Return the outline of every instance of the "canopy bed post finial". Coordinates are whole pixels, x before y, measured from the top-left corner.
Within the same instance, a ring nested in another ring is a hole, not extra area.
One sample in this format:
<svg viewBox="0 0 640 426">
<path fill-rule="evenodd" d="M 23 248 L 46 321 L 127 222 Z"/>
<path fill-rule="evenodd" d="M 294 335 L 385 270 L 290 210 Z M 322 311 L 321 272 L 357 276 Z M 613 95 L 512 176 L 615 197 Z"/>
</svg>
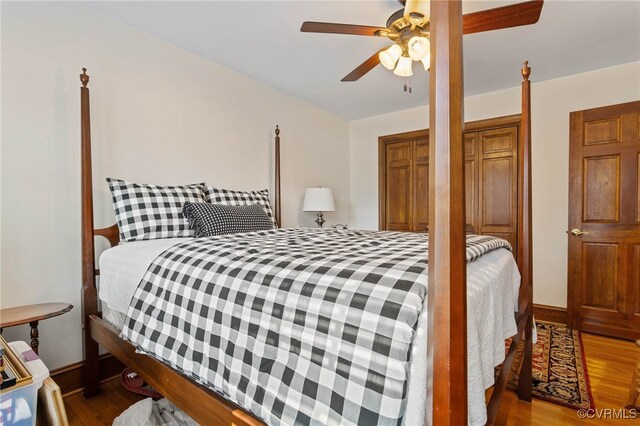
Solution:
<svg viewBox="0 0 640 426">
<path fill-rule="evenodd" d="M 518 156 L 519 179 L 518 220 L 518 230 L 519 236 L 518 240 L 517 259 L 522 278 L 519 305 L 525 307 L 526 323 L 524 331 L 525 347 L 522 366 L 518 384 L 518 397 L 531 402 L 532 394 L 532 347 L 533 315 L 533 286 L 532 217 L 531 125 L 531 114 L 530 77 L 531 69 L 526 60 L 522 69 L 522 114 L 520 130 L 520 142 Z"/>
<path fill-rule="evenodd" d="M 93 216 L 92 181 L 91 146 L 90 113 L 90 102 L 88 85 L 89 77 L 86 73 L 86 68 L 82 68 L 83 72 L 79 77 L 82 84 L 81 90 L 81 220 L 82 240 L 81 244 L 82 252 L 82 300 L 83 356 L 84 393 L 85 397 L 95 396 L 99 391 L 99 345 L 90 335 L 90 316 L 98 314 L 97 295 L 95 276 L 95 262 Z"/>
<path fill-rule="evenodd" d="M 275 200 L 275 214 L 276 222 L 278 227 L 282 227 L 281 216 L 281 187 L 280 164 L 280 132 L 279 125 L 276 125 L 275 134 Z"/>
<path fill-rule="evenodd" d="M 459 0 L 446 2 L 431 0 L 431 58 L 430 89 L 429 200 L 428 301 L 428 334 L 431 344 L 427 346 L 430 368 L 426 406 L 433 405 L 432 419 L 425 418 L 425 424 L 442 425 L 466 425 L 468 420 L 467 365 L 467 335 L 466 258 L 463 127 L 462 20 L 462 6 Z"/>
<path fill-rule="evenodd" d="M 87 87 L 87 86 L 89 82 L 89 75 L 85 74 L 87 69 L 83 67 L 82 69 L 83 73 L 81 74 L 80 75 L 80 79 L 83 87 Z"/>
<path fill-rule="evenodd" d="M 521 71 L 522 71 L 523 80 L 529 80 L 530 72 L 531 74 L 531 69 L 528 65 L 528 61 L 524 61 L 524 65 Z"/>
</svg>

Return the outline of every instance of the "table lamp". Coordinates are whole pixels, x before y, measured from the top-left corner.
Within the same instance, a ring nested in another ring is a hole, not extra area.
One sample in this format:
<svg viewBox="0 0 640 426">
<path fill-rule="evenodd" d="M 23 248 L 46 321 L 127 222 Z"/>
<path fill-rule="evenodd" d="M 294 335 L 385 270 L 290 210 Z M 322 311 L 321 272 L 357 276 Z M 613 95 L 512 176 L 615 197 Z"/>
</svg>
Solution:
<svg viewBox="0 0 640 426">
<path fill-rule="evenodd" d="M 308 211 L 317 212 L 317 218 L 315 221 L 320 229 L 325 222 L 322 212 L 335 211 L 335 205 L 332 188 L 315 187 L 315 188 L 306 188 L 303 207 L 303 211 L 307 212 Z"/>
</svg>

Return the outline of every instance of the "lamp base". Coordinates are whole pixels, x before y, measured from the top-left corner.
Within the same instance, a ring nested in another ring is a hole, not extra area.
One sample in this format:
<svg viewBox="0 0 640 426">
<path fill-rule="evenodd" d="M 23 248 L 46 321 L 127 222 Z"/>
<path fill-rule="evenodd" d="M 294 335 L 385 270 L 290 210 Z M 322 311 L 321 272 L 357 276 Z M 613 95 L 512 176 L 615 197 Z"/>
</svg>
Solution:
<svg viewBox="0 0 640 426">
<path fill-rule="evenodd" d="M 315 220 L 316 224 L 317 222 L 318 228 L 322 228 L 325 221 L 323 218 L 323 214 L 319 212 L 317 214 L 317 219 Z"/>
</svg>

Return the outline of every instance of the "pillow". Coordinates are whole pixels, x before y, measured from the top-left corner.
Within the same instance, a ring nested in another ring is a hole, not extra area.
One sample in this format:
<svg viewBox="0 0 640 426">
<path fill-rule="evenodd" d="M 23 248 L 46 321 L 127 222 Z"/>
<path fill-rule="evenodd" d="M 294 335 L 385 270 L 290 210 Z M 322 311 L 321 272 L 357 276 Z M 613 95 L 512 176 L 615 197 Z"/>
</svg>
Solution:
<svg viewBox="0 0 640 426">
<path fill-rule="evenodd" d="M 188 223 L 183 214 L 182 207 L 185 202 L 206 202 L 205 189 L 207 185 L 203 183 L 181 186 L 159 186 L 133 183 L 111 178 L 107 178 L 113 201 L 113 205 L 120 233 L 120 241 L 125 242 L 165 238 L 188 237 L 193 237 L 194 233 L 189 227 Z"/>
<path fill-rule="evenodd" d="M 257 191 L 240 191 L 206 187 L 206 194 L 208 203 L 227 205 L 244 206 L 254 204 L 260 205 L 264 210 L 266 214 L 272 221 L 273 227 L 277 227 L 277 225 L 273 211 L 270 204 L 268 189 Z"/>
<path fill-rule="evenodd" d="M 269 230 L 274 228 L 272 220 L 267 215 L 261 205 L 253 204 L 246 206 L 240 206 L 204 203 L 194 203 L 188 202 L 184 204 L 183 212 L 196 236 L 199 237 L 265 230 Z"/>
</svg>

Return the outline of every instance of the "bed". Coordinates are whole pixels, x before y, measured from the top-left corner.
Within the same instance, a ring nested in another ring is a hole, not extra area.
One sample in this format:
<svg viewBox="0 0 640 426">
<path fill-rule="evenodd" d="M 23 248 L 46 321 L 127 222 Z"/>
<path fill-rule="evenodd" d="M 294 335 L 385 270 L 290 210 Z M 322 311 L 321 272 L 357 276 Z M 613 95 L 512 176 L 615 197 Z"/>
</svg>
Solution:
<svg viewBox="0 0 640 426">
<path fill-rule="evenodd" d="M 467 313 L 467 277 L 473 278 L 477 272 L 471 269 L 467 272 L 467 256 L 464 220 L 464 189 L 462 147 L 462 87 L 460 5 L 454 2 L 437 2 L 432 9 L 433 28 L 431 82 L 431 128 L 431 159 L 430 224 L 428 259 L 428 276 L 429 290 L 418 316 L 417 334 L 424 333 L 424 348 L 414 344 L 412 350 L 427 354 L 422 363 L 411 364 L 407 388 L 410 395 L 406 402 L 405 419 L 420 419 L 428 424 L 466 424 L 478 404 L 470 403 L 470 399 L 478 399 L 478 390 L 468 389 L 468 354 L 478 349 L 468 342 L 469 320 Z M 106 238 L 113 247 L 119 244 L 118 226 L 94 230 L 93 217 L 90 122 L 88 76 L 84 71 L 81 77 L 82 216 L 84 367 L 84 395 L 89 397 L 99 392 L 99 343 L 201 424 L 220 424 L 253 425 L 262 423 L 258 418 L 239 408 L 231 398 L 222 396 L 175 369 L 145 354 L 136 352 L 136 345 L 119 337 L 117 313 L 122 307 L 107 299 L 107 314 L 99 312 L 96 278 L 101 272 L 95 268 L 94 238 L 98 236 Z M 532 299 L 530 124 L 529 68 L 526 62 L 522 71 L 523 81 L 521 143 L 518 154 L 520 197 L 518 201 L 518 265 L 522 279 L 517 297 L 505 298 L 505 306 L 516 301 L 517 314 L 511 328 L 505 327 L 504 333 L 515 333 L 485 414 L 487 424 L 494 424 L 517 344 L 524 339 L 524 357 L 518 384 L 518 394 L 522 399 L 531 400 Z M 280 136 L 276 129 L 276 222 L 280 224 L 279 160 Z M 473 279 L 469 279 L 469 291 L 474 291 Z M 512 315 L 513 306 L 506 310 Z"/>
</svg>

